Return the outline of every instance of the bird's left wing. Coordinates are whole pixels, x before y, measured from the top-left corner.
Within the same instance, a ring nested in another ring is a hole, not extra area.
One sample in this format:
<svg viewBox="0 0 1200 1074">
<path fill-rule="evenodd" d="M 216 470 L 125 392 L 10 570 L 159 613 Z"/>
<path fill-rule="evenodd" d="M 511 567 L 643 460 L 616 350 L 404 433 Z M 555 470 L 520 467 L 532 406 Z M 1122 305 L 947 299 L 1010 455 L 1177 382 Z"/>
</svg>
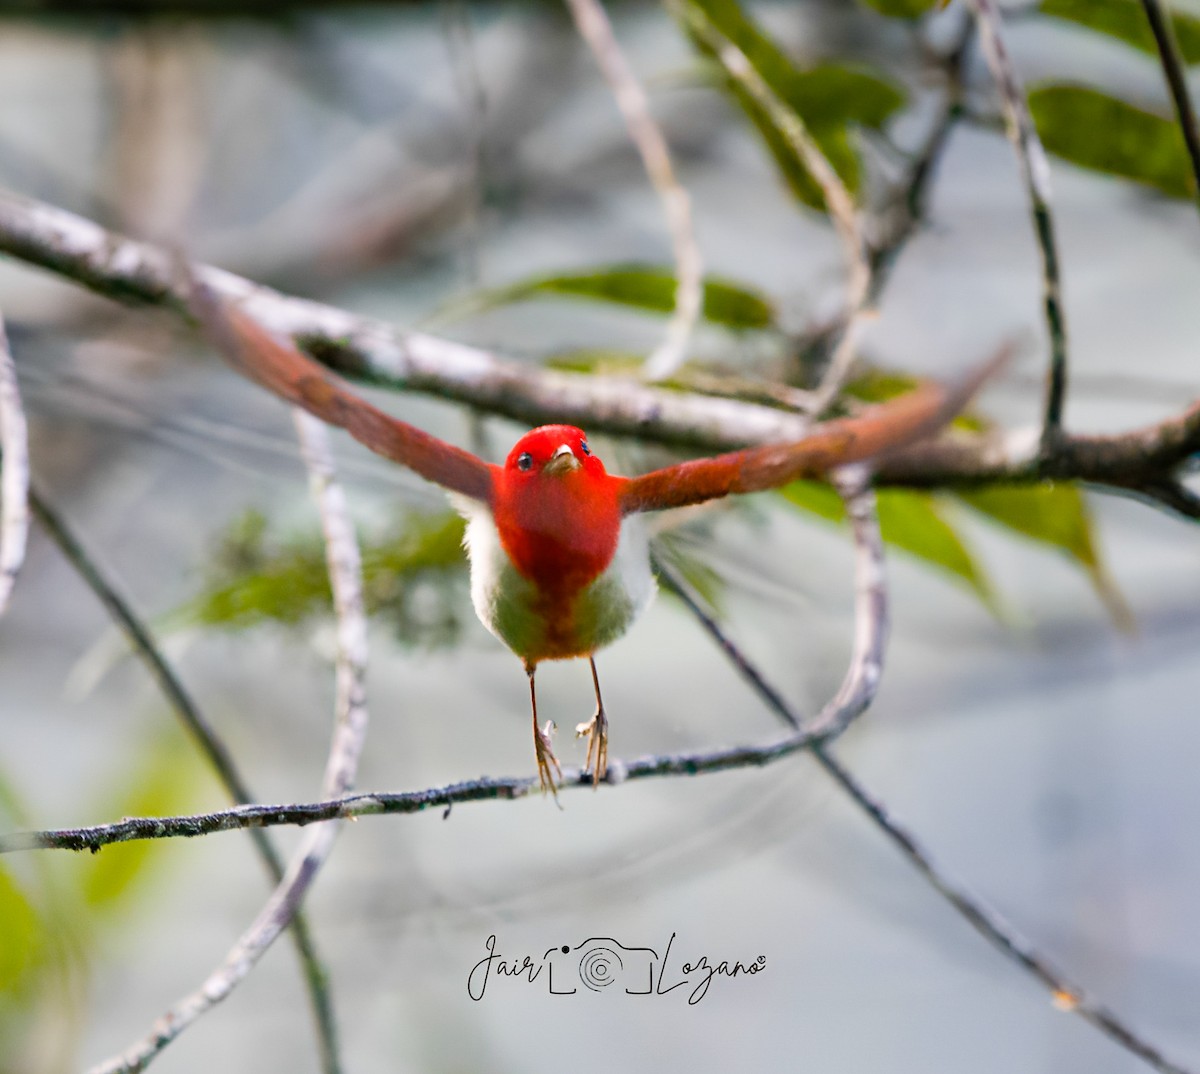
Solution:
<svg viewBox="0 0 1200 1074">
<path fill-rule="evenodd" d="M 260 384 L 274 394 L 330 424 L 340 427 L 371 450 L 402 465 L 450 491 L 491 504 L 493 497 L 493 467 L 476 456 L 381 411 L 356 394 L 343 381 L 289 343 L 278 338 L 233 304 L 223 300 L 190 273 L 188 307 L 210 340 L 237 370 Z"/>
<path fill-rule="evenodd" d="M 686 506 L 737 493 L 745 493 L 776 488 L 799 478 L 822 476 L 839 466 L 872 458 L 900 449 L 937 431 L 959 413 L 986 380 L 1008 361 L 1014 348 L 1007 344 L 993 357 L 951 384 L 930 384 L 852 417 L 821 423 L 804 439 L 743 449 L 713 457 L 691 460 L 624 480 L 620 494 L 622 514 Z"/>
</svg>

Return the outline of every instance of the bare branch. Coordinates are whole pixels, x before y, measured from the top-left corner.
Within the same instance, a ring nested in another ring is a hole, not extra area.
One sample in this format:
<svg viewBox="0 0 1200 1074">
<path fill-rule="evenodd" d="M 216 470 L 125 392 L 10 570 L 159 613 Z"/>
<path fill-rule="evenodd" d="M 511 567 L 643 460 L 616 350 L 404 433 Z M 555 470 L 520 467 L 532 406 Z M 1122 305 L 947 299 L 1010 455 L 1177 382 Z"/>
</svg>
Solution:
<svg viewBox="0 0 1200 1074">
<path fill-rule="evenodd" d="M 1180 518 L 1192 521 L 1200 521 L 1200 496 L 1181 481 L 1174 478 L 1166 478 L 1130 486 L 1126 491 L 1130 497 L 1160 508 Z"/>
<path fill-rule="evenodd" d="M 871 293 L 871 269 L 867 245 L 859 217 L 851 194 L 795 110 L 780 100 L 738 47 L 725 38 L 702 10 L 687 0 L 671 0 L 670 7 L 677 16 L 685 21 L 708 47 L 712 49 L 728 74 L 752 96 L 787 140 L 823 193 L 827 208 L 844 246 L 849 278 L 847 309 L 843 330 L 821 382 L 806 407 L 819 415 L 834 401 L 844 384 L 854 361 L 858 339 Z"/>
<path fill-rule="evenodd" d="M 240 303 L 250 317 L 271 331 L 301 339 L 327 365 L 348 375 L 468 404 L 485 411 L 534 424 L 557 420 L 603 432 L 714 452 L 801 438 L 811 425 L 804 416 L 757 403 L 654 388 L 631 380 L 540 370 L 500 359 L 482 350 L 419 333 L 402 332 L 386 324 L 325 305 L 285 296 L 219 269 L 196 266 L 196 276 L 217 294 Z M 1079 479 L 1125 494 L 1129 485 L 1165 474 L 1200 448 L 1200 404 L 1193 404 L 1177 416 L 1127 433 L 1102 436 L 1059 435 L 1055 444 L 1040 449 L 1036 431 L 1019 429 L 985 436 L 945 435 L 879 461 L 876 483 L 920 487 Z M 149 303 L 184 311 L 187 299 L 166 251 L 109 232 L 90 221 L 57 208 L 0 192 L 0 250 L 44 267 L 116 299 Z"/>
<path fill-rule="evenodd" d="M 962 915 L 973 928 L 1008 958 L 1022 967 L 1049 990 L 1056 1006 L 1080 1017 L 1163 1074 L 1196 1074 L 1192 1070 L 1170 1059 L 1129 1026 L 1124 1020 L 1058 969 L 1051 960 L 999 913 L 993 909 L 936 860 L 908 829 L 899 821 L 824 749 L 814 748 L 814 753 L 821 764 L 941 895 Z"/>
<path fill-rule="evenodd" d="M 983 50 L 1002 99 L 1008 135 L 1016 152 L 1031 208 L 1034 230 L 1043 270 L 1043 305 L 1051 352 L 1043 419 L 1042 449 L 1049 452 L 1060 435 L 1067 387 L 1067 338 L 1051 204 L 1052 200 L 1049 164 L 1029 111 L 1026 99 L 1004 41 L 999 13 L 993 0 L 966 0 L 976 15 Z"/>
<path fill-rule="evenodd" d="M 326 429 L 319 421 L 297 410 L 296 423 L 313 488 L 321 514 L 338 626 L 337 688 L 337 718 L 323 785 L 324 798 L 343 794 L 352 786 L 367 726 L 365 698 L 366 626 L 361 593 L 361 563 L 340 486 L 336 482 Z M 321 824 L 306 835 L 270 899 L 221 964 L 196 991 L 185 997 L 155 1023 L 151 1031 L 121 1054 L 92 1068 L 89 1074 L 133 1074 L 144 1069 L 181 1032 L 232 992 L 296 915 L 307 892 L 331 850 L 337 834 L 337 825 Z"/>
<path fill-rule="evenodd" d="M 0 616 L 5 612 L 25 555 L 29 521 L 28 495 L 29 481 L 28 433 L 16 372 L 3 321 L 0 315 Z"/>
<path fill-rule="evenodd" d="M 231 798 L 244 805 L 256 800 L 227 747 L 198 706 L 140 618 L 46 497 L 36 488 L 30 488 L 29 504 L 40 525 L 103 605 L 157 685 L 180 722 L 190 734 Z M 301 962 L 316 1024 L 323 1069 L 328 1074 L 338 1074 L 340 1067 L 332 1002 L 307 918 L 299 914 L 290 925 Z M 284 874 L 283 862 L 266 832 L 252 828 L 249 833 L 273 883 L 279 884 Z"/>
<path fill-rule="evenodd" d="M 688 343 L 701 311 L 703 296 L 703 265 L 692 222 L 690 197 L 674 173 L 666 140 L 650 111 L 645 92 L 625 59 L 601 0 L 566 0 L 581 36 L 585 39 L 610 87 L 647 174 L 660 199 L 672 238 L 676 276 L 675 307 L 663 340 L 645 362 L 645 376 L 651 380 L 663 380 L 672 374 L 685 362 Z"/>
<path fill-rule="evenodd" d="M 890 198 L 892 223 L 884 228 L 882 236 L 872 239 L 869 259 L 871 275 L 871 302 L 877 302 L 902 250 L 926 217 L 931 184 L 952 132 L 963 117 L 963 67 L 975 35 L 975 23 L 969 12 L 963 12 L 961 27 L 952 44 L 938 60 L 937 67 L 945 84 L 937 113 L 914 157 L 905 182 Z"/>
<path fill-rule="evenodd" d="M 1200 129 L 1190 95 L 1184 65 L 1176 38 L 1170 14 L 1162 0 L 1140 0 L 1158 48 L 1160 59 L 1191 163 L 1194 180 L 1194 195 L 1200 203 Z"/>
</svg>

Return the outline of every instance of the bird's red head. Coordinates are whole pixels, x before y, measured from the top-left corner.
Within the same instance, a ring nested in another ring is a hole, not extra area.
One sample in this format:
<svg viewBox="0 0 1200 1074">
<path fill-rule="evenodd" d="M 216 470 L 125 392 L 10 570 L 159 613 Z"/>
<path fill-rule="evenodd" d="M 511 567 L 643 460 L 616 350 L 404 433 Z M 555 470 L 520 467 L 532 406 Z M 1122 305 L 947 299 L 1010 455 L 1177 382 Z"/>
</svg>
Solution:
<svg viewBox="0 0 1200 1074">
<path fill-rule="evenodd" d="M 547 425 L 531 430 L 516 443 L 506 459 L 505 470 L 507 475 L 517 474 L 520 482 L 527 485 L 547 476 L 561 476 L 581 469 L 584 476 L 595 479 L 607 476 L 602 462 L 592 454 L 583 430 L 569 425 Z"/>
<path fill-rule="evenodd" d="M 612 559 L 619 537 L 621 517 L 618 499 L 619 479 L 609 476 L 602 462 L 592 453 L 583 430 L 568 425 L 546 425 L 528 432 L 514 445 L 497 479 L 493 512 L 502 543 L 517 570 L 547 590 L 576 591 L 599 575 Z"/>
</svg>

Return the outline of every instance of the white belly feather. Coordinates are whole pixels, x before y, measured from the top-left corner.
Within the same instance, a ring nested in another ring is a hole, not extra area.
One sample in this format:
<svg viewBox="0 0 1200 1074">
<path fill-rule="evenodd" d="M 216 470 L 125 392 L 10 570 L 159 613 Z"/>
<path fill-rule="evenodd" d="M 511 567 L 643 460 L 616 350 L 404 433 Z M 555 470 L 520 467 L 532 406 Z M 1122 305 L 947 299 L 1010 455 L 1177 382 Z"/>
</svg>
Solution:
<svg viewBox="0 0 1200 1074">
<path fill-rule="evenodd" d="M 647 607 L 656 589 L 650 568 L 648 535 L 640 518 L 632 517 L 622 521 L 618 546 L 609 566 L 576 596 L 571 615 L 573 639 L 578 647 L 574 653 L 549 654 L 544 611 L 538 611 L 538 591 L 513 565 L 502 545 L 491 513 L 483 504 L 454 497 L 455 504 L 468 520 L 465 543 L 471 563 L 471 596 L 476 613 L 483 624 L 521 658 L 546 659 L 590 653 L 617 640 Z"/>
</svg>

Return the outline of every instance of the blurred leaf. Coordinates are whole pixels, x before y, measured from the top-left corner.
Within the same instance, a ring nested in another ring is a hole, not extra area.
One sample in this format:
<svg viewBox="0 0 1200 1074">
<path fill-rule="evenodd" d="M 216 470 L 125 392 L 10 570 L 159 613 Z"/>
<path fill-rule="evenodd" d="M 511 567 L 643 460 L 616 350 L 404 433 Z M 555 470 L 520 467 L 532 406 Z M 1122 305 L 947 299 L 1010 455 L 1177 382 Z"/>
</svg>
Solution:
<svg viewBox="0 0 1200 1074">
<path fill-rule="evenodd" d="M 645 354 L 602 348 L 578 348 L 551 355 L 543 361 L 547 368 L 571 372 L 586 373 L 605 375 L 637 375 L 645 361 Z"/>
<path fill-rule="evenodd" d="M 1191 197 L 1193 180 L 1182 135 L 1175 121 L 1149 113 L 1096 90 L 1076 85 L 1050 85 L 1031 91 L 1028 103 L 1042 140 L 1049 151 L 1076 165 L 1145 183 L 1173 197 Z"/>
<path fill-rule="evenodd" d="M 472 296 L 464 304 L 471 313 L 546 295 L 555 295 L 608 302 L 657 313 L 670 314 L 675 308 L 676 278 L 671 270 L 653 266 L 621 265 L 600 267 L 585 273 L 539 276 Z M 708 322 L 736 330 L 765 329 L 773 326 L 776 312 L 768 300 L 756 291 L 726 280 L 710 277 L 704 281 L 703 316 Z"/>
<path fill-rule="evenodd" d="M 0 993 L 15 994 L 23 992 L 28 985 L 31 973 L 37 968 L 46 946 L 44 927 L 36 911 L 7 870 L 0 866 Z"/>
<path fill-rule="evenodd" d="M 702 555 L 698 555 L 688 547 L 689 542 L 685 536 L 676 531 L 664 530 L 656 535 L 654 541 L 654 555 L 666 566 L 676 572 L 687 585 L 711 617 L 718 620 L 722 617 L 726 582 Z"/>
<path fill-rule="evenodd" d="M 828 521 L 845 522 L 846 514 L 843 502 L 838 493 L 829 485 L 810 481 L 795 481 L 778 490 L 784 499 L 791 504 Z"/>
<path fill-rule="evenodd" d="M 244 516 L 234 522 L 219 548 L 206 591 L 179 614 L 185 621 L 236 630 L 270 622 L 291 625 L 331 612 L 331 597 L 322 541 L 317 535 L 276 545 L 269 544 L 265 521 Z M 453 600 L 446 591 L 446 583 L 466 573 L 462 543 L 465 523 L 457 513 L 447 510 L 406 516 L 398 534 L 381 541 L 362 540 L 364 598 L 368 614 L 390 616 L 402 641 L 433 646 L 454 640 L 460 627 Z"/>
<path fill-rule="evenodd" d="M 1045 482 L 1033 485 L 996 485 L 958 493 L 958 498 L 967 505 L 1005 527 L 1041 543 L 1060 549 L 1084 568 L 1114 621 L 1125 630 L 1132 627 L 1132 616 L 1124 599 L 1111 580 L 1099 554 L 1094 537 L 1092 520 L 1083 495 L 1076 485 L 1064 483 Z"/>
<path fill-rule="evenodd" d="M 1143 9 L 1138 0 L 1044 0 L 1039 8 L 1043 14 L 1074 23 L 1116 38 L 1144 52 L 1157 56 L 1158 50 Z M 1200 20 L 1194 16 L 1172 11 L 1171 17 L 1180 51 L 1185 63 L 1192 64 L 1200 62 Z"/>
<path fill-rule="evenodd" d="M 943 570 L 967 585 L 993 613 L 999 612 L 995 596 L 985 575 L 950 524 L 943 517 L 933 496 L 923 492 L 884 488 L 876 492 L 881 535 L 885 542 Z M 831 486 L 802 480 L 786 486 L 779 492 L 789 503 L 831 521 L 844 521 L 845 513 L 841 499 Z"/>
<path fill-rule="evenodd" d="M 111 799 L 101 804 L 97 811 L 99 816 L 164 816 L 187 812 L 200 772 L 196 755 L 177 733 L 149 736 L 131 771 L 120 772 Z M 149 878 L 151 866 L 161 861 L 167 845 L 155 839 L 109 845 L 88 860 L 82 887 L 83 898 L 86 904 L 99 910 L 112 910 L 127 900 Z"/>
<path fill-rule="evenodd" d="M 944 570 L 966 583 L 994 613 L 998 610 L 993 592 L 985 575 L 965 546 L 955 530 L 943 517 L 933 496 L 926 493 L 884 488 L 877 491 L 880 528 L 884 541 Z"/>
<path fill-rule="evenodd" d="M 919 17 L 934 9 L 939 4 L 940 0 L 862 0 L 866 4 L 882 14 L 891 17 L 914 19 Z"/>
<path fill-rule="evenodd" d="M 882 403 L 927 384 L 928 380 L 908 374 L 876 368 L 869 368 L 845 386 L 846 394 L 863 402 L 872 403 Z M 972 431 L 982 431 L 989 427 L 989 422 L 967 410 L 955 417 L 951 423 L 952 427 Z"/>
<path fill-rule="evenodd" d="M 894 372 L 873 367 L 866 370 L 847 384 L 845 390 L 847 394 L 864 402 L 873 403 L 881 403 L 918 388 L 925 382 L 920 378 L 910 374 Z"/>
<path fill-rule="evenodd" d="M 746 15 L 736 0 L 692 0 L 720 33 L 737 47 L 775 95 L 799 114 L 836 171 L 853 193 L 859 188 L 859 161 L 846 130 L 851 123 L 878 129 L 905 101 L 898 87 L 876 74 L 830 63 L 801 71 L 771 37 Z M 758 129 L 795 197 L 816 209 L 825 206 L 822 193 L 795 152 L 767 114 L 734 79 L 724 79 L 728 89 Z M 700 53 L 714 59 L 712 49 L 689 32 L 694 45 Z"/>
</svg>

